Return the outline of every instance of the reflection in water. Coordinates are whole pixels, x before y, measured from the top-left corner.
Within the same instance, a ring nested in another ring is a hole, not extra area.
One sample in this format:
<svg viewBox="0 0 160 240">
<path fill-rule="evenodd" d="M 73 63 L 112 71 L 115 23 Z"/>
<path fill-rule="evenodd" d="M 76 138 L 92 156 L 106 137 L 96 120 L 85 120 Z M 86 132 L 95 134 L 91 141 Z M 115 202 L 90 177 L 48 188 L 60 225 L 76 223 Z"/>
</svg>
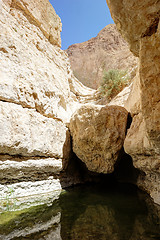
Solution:
<svg viewBox="0 0 160 240">
<path fill-rule="evenodd" d="M 22 212 L 10 218 L 6 221 L 7 214 L 2 214 L 0 217 L 0 239 L 7 240 L 12 239 L 17 240 L 29 239 L 38 240 L 44 239 L 49 240 L 95 240 L 106 240 L 110 239 L 115 240 L 156 240 L 160 239 L 160 231 L 158 207 L 155 207 L 149 198 L 130 185 L 123 185 L 115 186 L 111 189 L 107 189 L 102 186 L 97 186 L 81 186 L 68 189 L 67 192 L 61 195 L 58 201 L 54 202 L 52 206 L 45 205 L 32 208 L 26 212 Z"/>
</svg>

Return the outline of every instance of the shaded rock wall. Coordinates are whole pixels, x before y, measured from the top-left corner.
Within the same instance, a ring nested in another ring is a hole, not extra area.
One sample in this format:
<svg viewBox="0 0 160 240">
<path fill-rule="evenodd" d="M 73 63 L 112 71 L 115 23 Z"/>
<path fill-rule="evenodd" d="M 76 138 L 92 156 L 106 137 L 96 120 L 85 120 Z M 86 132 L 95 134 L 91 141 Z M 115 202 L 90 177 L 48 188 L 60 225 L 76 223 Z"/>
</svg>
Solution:
<svg viewBox="0 0 160 240">
<path fill-rule="evenodd" d="M 119 30 L 130 45 L 131 51 L 137 56 L 139 56 L 139 76 L 134 85 L 130 96 L 126 105 L 127 110 L 131 112 L 133 119 L 132 125 L 128 132 L 124 145 L 126 152 L 133 157 L 133 162 L 136 167 L 144 172 L 138 182 L 139 186 L 149 192 L 156 202 L 160 204 L 160 189 L 159 185 L 160 173 L 160 101 L 160 50 L 159 46 L 160 38 L 160 26 L 159 22 L 160 6 L 160 1 L 152 0 L 153 1 L 146 0 L 142 2 L 118 0 L 113 1 L 107 0 L 112 16 Z"/>
</svg>

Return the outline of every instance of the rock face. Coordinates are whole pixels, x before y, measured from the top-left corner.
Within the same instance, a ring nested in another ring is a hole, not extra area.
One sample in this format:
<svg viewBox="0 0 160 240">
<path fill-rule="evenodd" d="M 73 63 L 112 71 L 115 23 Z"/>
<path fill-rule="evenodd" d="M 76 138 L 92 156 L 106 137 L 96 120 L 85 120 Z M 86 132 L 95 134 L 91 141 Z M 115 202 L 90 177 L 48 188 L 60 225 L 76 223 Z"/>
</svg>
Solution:
<svg viewBox="0 0 160 240">
<path fill-rule="evenodd" d="M 146 0 L 142 2 L 138 2 L 138 4 L 136 0 L 131 1 L 123 0 L 118 1 L 118 0 L 115 1 L 107 0 L 107 3 L 110 9 L 111 14 L 113 19 L 116 24 L 117 28 L 121 33 L 125 40 L 126 39 L 128 43 L 129 41 L 131 51 L 137 56 L 139 56 L 140 43 L 140 39 L 146 36 L 150 36 L 156 31 L 158 24 L 159 20 L 159 16 L 160 2 L 156 0 Z"/>
<path fill-rule="evenodd" d="M 109 106 L 101 107 L 103 106 L 84 105 L 74 113 L 71 119 L 70 124 L 70 129 L 73 141 L 73 150 L 76 154 L 86 165 L 89 170 L 94 172 L 103 173 L 110 173 L 114 171 L 114 165 L 117 159 L 122 148 L 125 137 L 128 113 L 124 108 L 116 106 Z"/>
<path fill-rule="evenodd" d="M 57 121 L 54 119 L 45 117 L 39 113 L 37 113 L 34 109 L 30 110 L 19 105 L 12 103 L 2 102 L 1 100 L 0 105 L 0 134 L 1 132 L 0 150 L 1 154 L 17 155 L 26 156 L 38 156 L 49 157 L 64 158 L 64 155 L 66 152 L 64 148 L 66 142 L 68 143 L 66 148 L 69 148 L 69 134 L 67 133 L 67 129 L 61 121 Z M 66 159 L 69 156 L 65 156 Z"/>
<path fill-rule="evenodd" d="M 100 31 L 97 37 L 91 39 L 85 42 L 78 44 L 74 44 L 69 47 L 66 51 L 68 54 L 71 64 L 72 69 L 76 77 L 85 85 L 92 88 L 98 88 L 103 77 L 104 70 L 115 69 L 121 69 L 131 71 L 136 67 L 137 63 L 137 58 L 130 52 L 127 44 L 121 36 L 117 30 L 115 24 L 110 24 Z"/>
<path fill-rule="evenodd" d="M 35 1 L 31 1 L 23 0 L 24 1 L 18 0 L 3 0 L 4 3 L 9 7 L 12 12 L 13 17 L 15 12 L 16 13 L 13 9 L 18 9 L 17 16 L 21 11 L 28 20 L 29 22 L 39 28 L 43 34 L 49 41 L 51 43 L 60 47 L 61 45 L 61 39 L 60 35 L 61 29 L 61 21 L 60 19 L 49 2 L 45 0 L 46 1 L 39 0 Z"/>
<path fill-rule="evenodd" d="M 21 0 L 1 0 L 0 5 L 0 88 L 0 163 L 1 167 L 0 172 L 0 184 L 1 193 L 0 198 L 3 199 L 7 193 L 7 187 L 3 184 L 15 184 L 13 187 L 15 191 L 22 192 L 23 188 L 26 189 L 26 193 L 23 192 L 23 197 L 32 188 L 35 194 L 51 191 L 61 187 L 58 177 L 59 173 L 68 162 L 70 151 L 70 136 L 66 124 L 70 120 L 70 116 L 80 104 L 92 100 L 94 91 L 82 85 L 74 76 L 71 70 L 67 54 L 60 49 L 61 41 L 60 36 L 61 26 L 61 22 L 48 0 L 41 1 Z M 33 180 L 34 184 L 30 184 L 29 179 Z M 58 168 L 52 166 L 58 163 Z M 50 176 L 53 180 L 47 180 Z"/>
<path fill-rule="evenodd" d="M 160 26 L 159 22 L 160 2 L 155 0 L 146 0 L 142 2 L 132 1 L 114 1 L 106 0 L 110 8 L 112 16 L 118 28 L 122 34 L 129 43 L 132 51 L 136 56 L 139 56 L 139 78 L 134 85 L 126 106 L 131 113 L 133 118 L 133 121 L 126 138 L 124 146 L 127 153 L 133 157 L 133 164 L 144 173 L 139 178 L 138 184 L 152 196 L 155 201 L 160 204 L 160 189 L 159 185 L 160 175 L 160 60 L 160 49 L 159 45 L 160 39 Z M 138 91 L 138 101 L 135 97 Z"/>
<path fill-rule="evenodd" d="M 76 107 L 77 103 L 79 102 L 78 95 L 83 96 L 90 95 L 94 92 L 86 88 L 76 80 L 71 71 L 68 59 L 65 53 L 56 46 L 59 42 L 55 45 L 51 44 L 38 26 L 36 22 L 30 19 L 30 15 L 26 15 L 25 11 L 29 11 L 18 5 L 20 1 L 14 1 L 15 4 L 10 6 L 6 5 L 6 1 L 2 2 L 1 23 L 1 39 L 0 37 L 1 45 L 1 58 L 0 75 L 1 79 L 0 84 L 0 100 L 14 103 L 22 105 L 22 107 L 33 108 L 35 109 L 46 117 L 59 118 L 65 122 L 69 121 L 70 116 Z M 44 2 L 45 4 L 50 7 L 49 14 L 52 10 L 52 6 L 45 0 L 42 5 L 40 4 L 37 12 L 43 13 Z M 60 21 L 53 9 L 54 17 L 49 15 L 51 19 L 47 20 L 51 23 L 57 17 L 56 22 Z M 33 9 L 33 1 L 27 1 L 26 8 Z M 61 25 L 60 22 L 57 31 L 60 33 Z M 44 23 L 43 21 L 40 24 L 42 28 Z"/>
</svg>

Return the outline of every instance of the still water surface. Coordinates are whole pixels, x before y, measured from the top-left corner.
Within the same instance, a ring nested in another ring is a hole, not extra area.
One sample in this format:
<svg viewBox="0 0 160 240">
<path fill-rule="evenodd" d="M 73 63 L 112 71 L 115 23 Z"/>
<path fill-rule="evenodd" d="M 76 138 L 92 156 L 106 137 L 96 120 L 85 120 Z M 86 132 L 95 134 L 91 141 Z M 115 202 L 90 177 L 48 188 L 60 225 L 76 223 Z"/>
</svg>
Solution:
<svg viewBox="0 0 160 240">
<path fill-rule="evenodd" d="M 44 205 L 36 207 L 17 213 L 4 213 L 0 215 L 0 239 L 5 240 L 13 239 L 16 240 L 22 240 L 26 239 L 33 240 L 102 240 L 160 240 L 160 225 L 159 210 L 146 195 L 139 191 L 131 185 L 115 184 L 114 186 L 108 187 L 101 185 L 95 185 L 81 186 L 70 188 L 64 193 L 61 194 L 59 200 L 55 201 L 51 206 Z"/>
</svg>

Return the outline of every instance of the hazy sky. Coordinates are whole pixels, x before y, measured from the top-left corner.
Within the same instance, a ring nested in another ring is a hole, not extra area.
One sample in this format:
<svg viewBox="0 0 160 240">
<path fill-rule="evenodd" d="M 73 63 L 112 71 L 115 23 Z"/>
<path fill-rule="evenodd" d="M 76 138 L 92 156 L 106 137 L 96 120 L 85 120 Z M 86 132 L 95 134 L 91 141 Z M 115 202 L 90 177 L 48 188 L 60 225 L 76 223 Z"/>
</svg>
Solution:
<svg viewBox="0 0 160 240">
<path fill-rule="evenodd" d="M 62 31 L 61 35 L 62 41 L 62 49 L 66 49 L 71 45 L 75 43 L 78 43 L 86 41 L 93 37 L 95 37 L 99 32 L 101 30 L 107 25 L 114 22 L 113 21 L 111 17 L 109 10 L 106 3 L 106 0 L 50 0 L 50 2 L 53 6 L 56 12 L 60 17 L 62 22 Z"/>
</svg>

